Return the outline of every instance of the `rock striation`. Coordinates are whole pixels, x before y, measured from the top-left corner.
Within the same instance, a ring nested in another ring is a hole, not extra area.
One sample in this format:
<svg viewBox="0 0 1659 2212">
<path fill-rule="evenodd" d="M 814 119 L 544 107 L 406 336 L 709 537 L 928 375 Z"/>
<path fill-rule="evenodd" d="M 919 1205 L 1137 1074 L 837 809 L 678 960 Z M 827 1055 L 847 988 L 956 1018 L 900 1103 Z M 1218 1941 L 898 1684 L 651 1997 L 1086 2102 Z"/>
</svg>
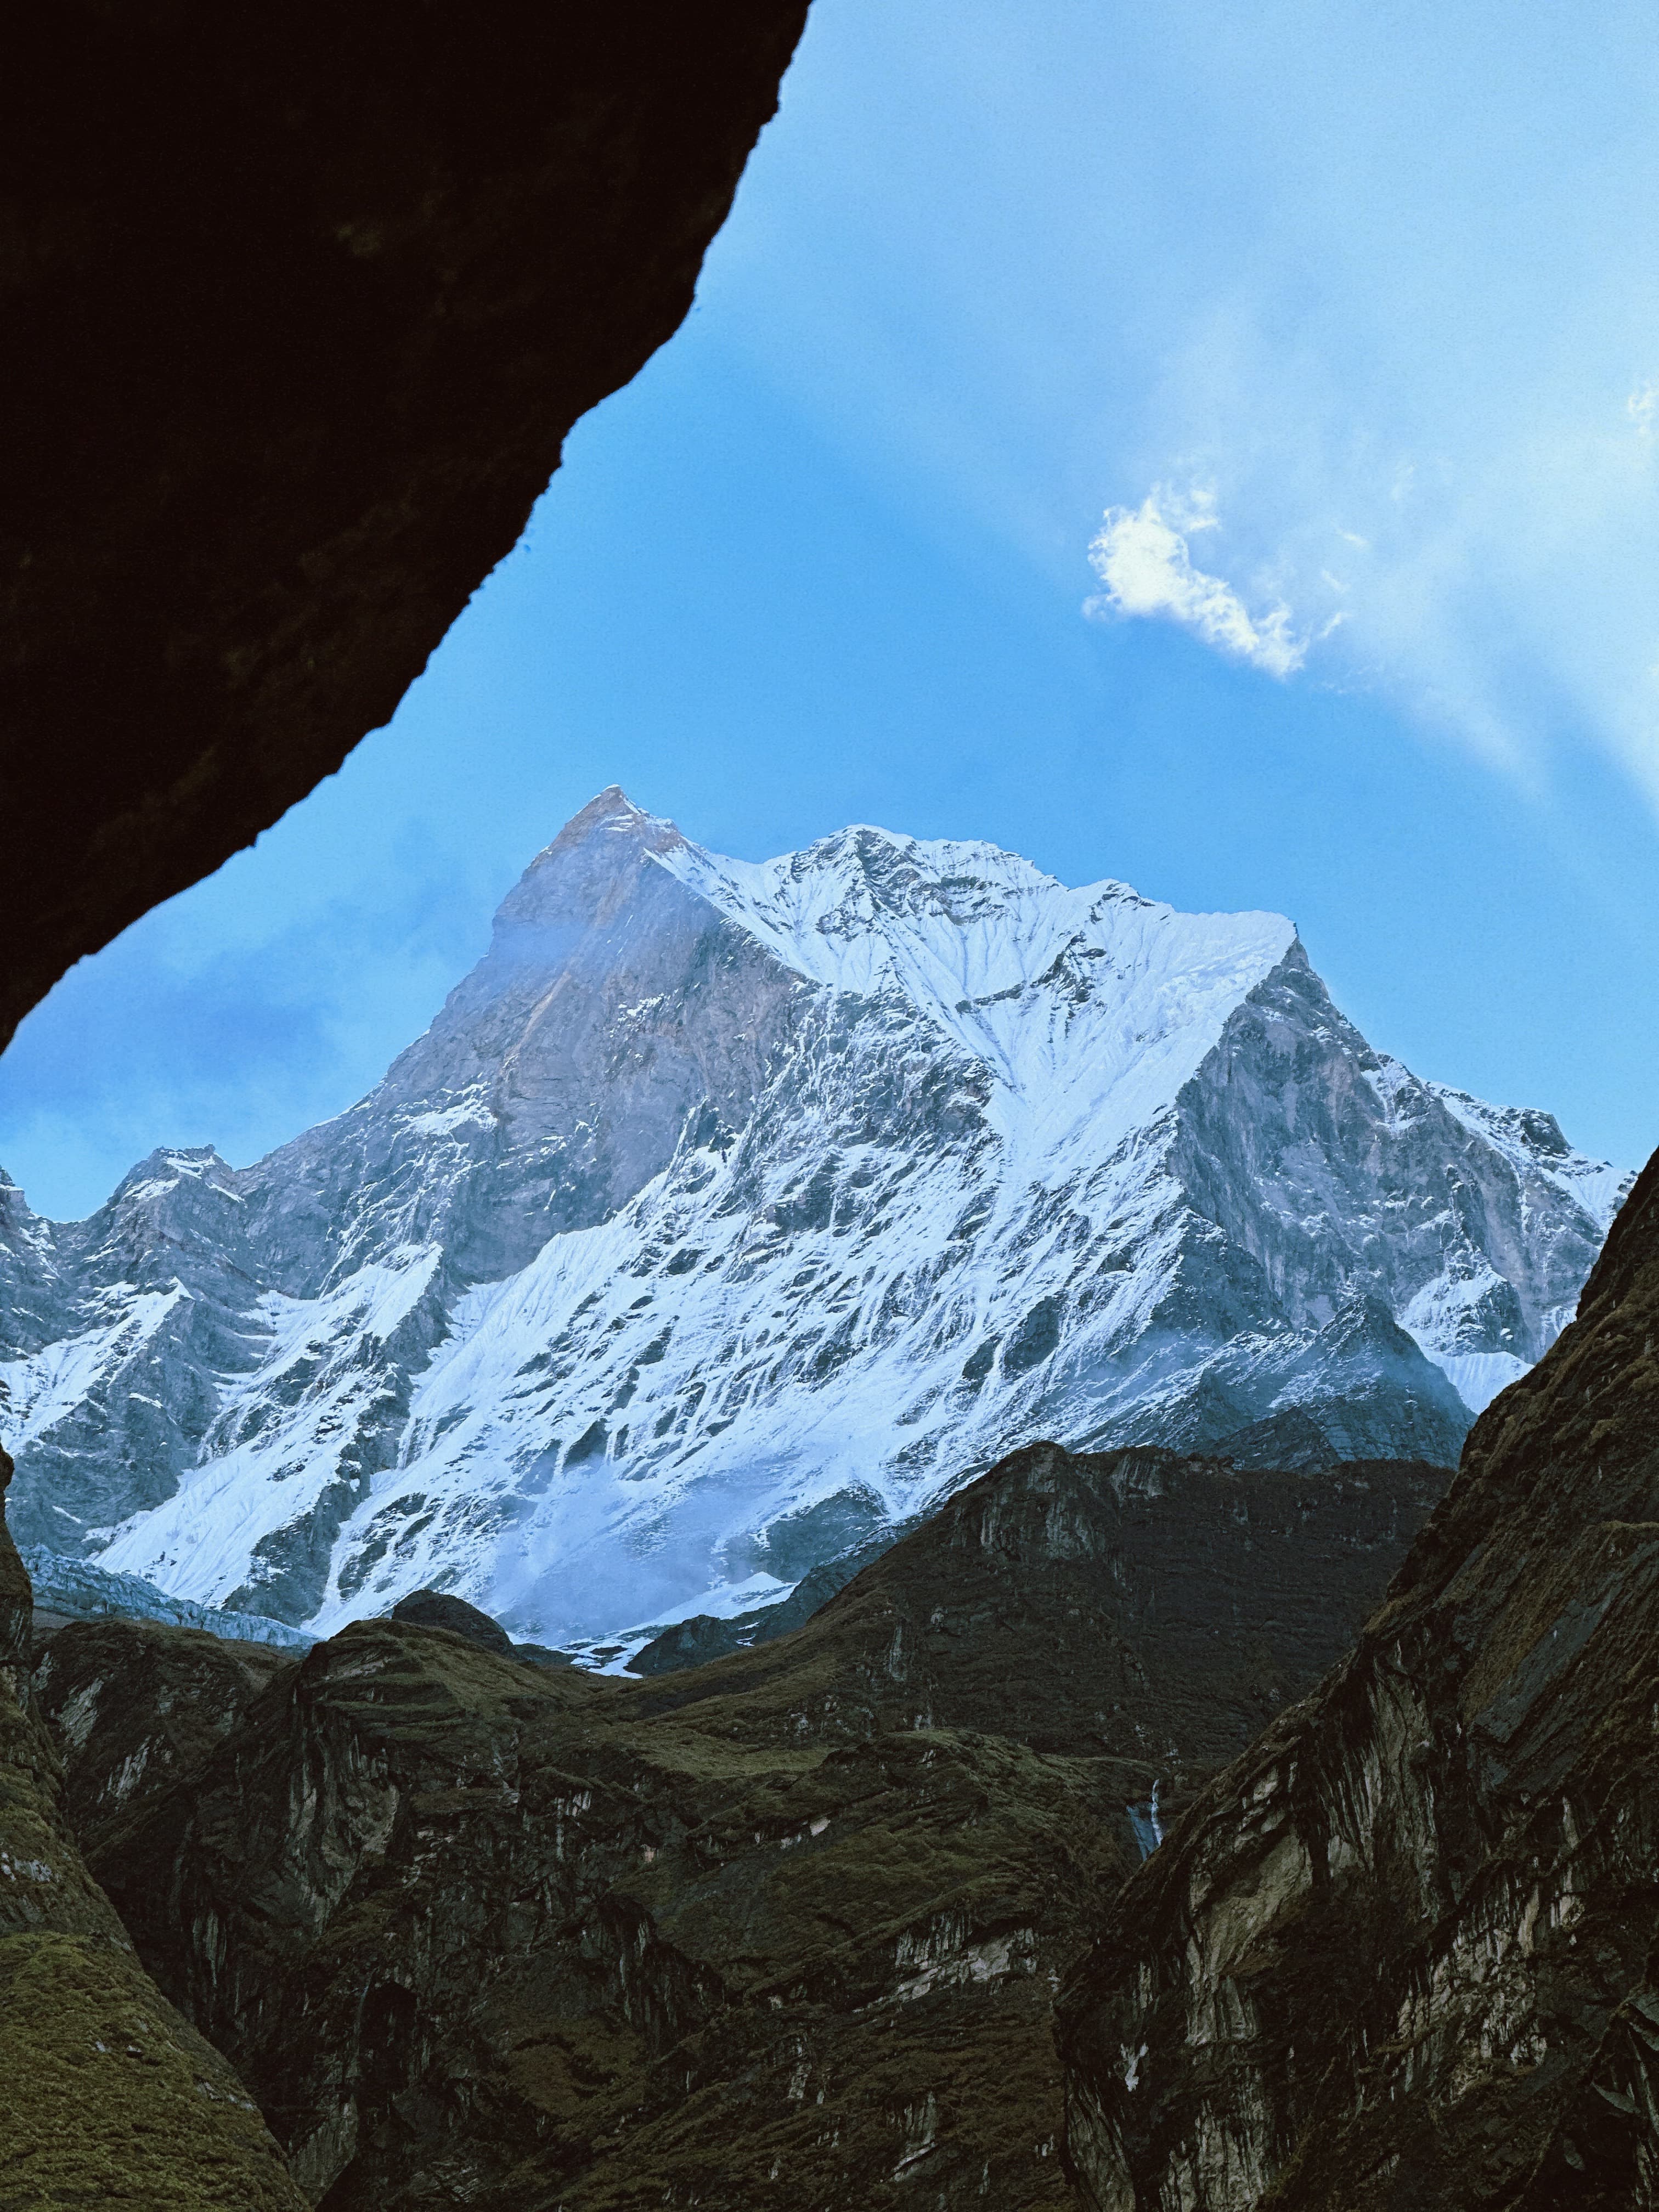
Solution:
<svg viewBox="0 0 1659 2212">
<path fill-rule="evenodd" d="M 1452 1464 L 1474 1410 L 1548 1347 L 1598 1249 L 1621 1179 L 1571 1151 L 1548 1115 L 1493 1108 L 1408 1074 L 1342 1019 L 1282 916 L 1179 915 L 1112 882 L 1071 890 L 999 848 L 854 829 L 763 866 L 712 855 L 611 789 L 572 820 L 502 903 L 489 952 L 368 1098 L 246 1170 L 205 1150 L 154 1155 L 86 1223 L 52 1224 L 0 1188 L 0 1431 L 17 1457 L 19 1536 L 192 1601 L 329 1631 L 432 1586 L 502 1618 L 516 1638 L 623 1653 L 690 1618 L 744 1616 L 893 1534 L 1008 1449 L 1047 1436 L 1079 1449 L 1139 1443 L 1270 1467 L 1390 1457 Z"/>
<path fill-rule="evenodd" d="M 1103 1932 L 1061 2001 L 1071 2164 L 1091 2212 L 1179 2204 L 1200 2212 L 1272 2205 L 1276 2212 L 1549 2212 L 1659 2203 L 1659 1819 L 1653 1661 L 1659 1621 L 1659 1160 L 1644 1172 L 1585 1287 L 1576 1320 L 1535 1370 L 1500 1397 L 1474 1429 L 1457 1476 L 1349 1657 L 1201 1793 L 1167 1843 L 1106 1908 Z"/>
<path fill-rule="evenodd" d="M 293 5 L 278 13 L 64 0 L 29 21 L 27 57 L 0 90 L 0 175 L 10 243 L 0 276 L 0 381 L 5 391 L 0 764 L 15 828 L 0 1041 L 71 963 L 253 840 L 391 714 L 478 583 L 514 544 L 577 417 L 628 380 L 678 327 L 803 26 L 805 0 L 725 0 L 716 8 L 617 0 L 605 7 Z"/>
<path fill-rule="evenodd" d="M 101 1875 L 152 1972 L 252 2084 L 308 2197 L 338 2212 L 461 2202 L 499 2211 L 775 2203 L 780 2187 L 814 2206 L 1069 2207 L 1050 2002 L 1093 1895 L 1120 1882 L 1155 1829 L 1158 1783 L 1173 1803 L 1339 1651 L 1439 1494 L 1441 1472 L 1392 1462 L 1314 1475 L 1251 1475 L 1150 1449 L 1078 1457 L 1044 1444 L 1017 1453 L 878 1558 L 794 1634 L 701 1668 L 633 1684 L 517 1662 L 470 1637 L 406 1619 L 356 1624 L 270 1679 L 226 1729 L 198 1727 L 194 1759 L 134 1753 L 167 1733 L 167 1688 L 198 1680 L 199 1637 L 137 1623 L 73 1624 L 53 1639 L 45 1691 Z"/>
<path fill-rule="evenodd" d="M 0 1510 L 0 2202 L 9 2207 L 179 2207 L 181 2212 L 300 2212 L 303 2202 L 255 2105 L 218 2053 L 168 2003 L 139 1964 L 125 1929 L 88 1869 L 70 1823 L 59 1758 L 31 1694 L 32 1590 Z M 144 1686 L 130 1678 L 123 1686 L 130 1700 L 143 1701 Z M 0 1506 L 12 1470 L 0 1454 Z"/>
<path fill-rule="evenodd" d="M 35 1705 L 65 1760 L 62 1802 L 64 1817 L 83 1851 L 94 1854 L 106 1832 L 124 1820 L 137 1791 L 149 1793 L 196 1772 L 218 1743 L 240 1725 L 260 1692 L 298 1661 L 268 1647 L 228 1641 L 208 1632 L 147 1621 L 137 1636 L 119 1617 L 70 1622 L 43 1638 L 33 1678 Z"/>
</svg>

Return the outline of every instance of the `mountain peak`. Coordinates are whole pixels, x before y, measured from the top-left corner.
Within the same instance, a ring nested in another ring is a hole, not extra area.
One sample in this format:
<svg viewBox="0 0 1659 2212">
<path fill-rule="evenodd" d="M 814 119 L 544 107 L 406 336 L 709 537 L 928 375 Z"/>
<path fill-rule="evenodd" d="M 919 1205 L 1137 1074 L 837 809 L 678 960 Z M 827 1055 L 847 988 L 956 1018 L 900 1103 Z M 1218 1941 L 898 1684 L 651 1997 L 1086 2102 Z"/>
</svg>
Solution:
<svg viewBox="0 0 1659 2212">
<path fill-rule="evenodd" d="M 200 1146 L 158 1146 L 127 1172 L 109 1202 L 168 1188 L 185 1179 L 216 1185 L 234 1178 L 234 1170 L 211 1144 Z"/>
<path fill-rule="evenodd" d="M 860 879 L 878 904 L 905 907 L 919 896 L 934 900 L 949 890 L 975 890 L 1002 896 L 1021 891 L 1059 891 L 1062 885 L 1022 856 L 981 839 L 921 839 L 869 823 L 854 823 L 767 865 L 797 879 L 811 874 L 854 876 Z"/>
<path fill-rule="evenodd" d="M 1108 881 L 1070 887 L 999 846 L 851 826 L 799 852 L 755 863 L 708 852 L 611 785 L 576 813 L 503 902 L 489 951 L 368 1102 L 235 1177 L 205 1147 L 160 1152 L 133 1171 L 116 1206 L 40 1262 L 10 1220 L 0 1257 L 21 1288 L 0 1413 L 32 1539 L 88 1550 L 179 1595 L 331 1627 L 426 1585 L 463 1595 L 538 1640 L 598 1636 L 737 1607 L 866 1540 L 971 1467 L 1040 1435 L 1212 1448 L 1298 1407 L 1349 1452 L 1454 1455 L 1469 1415 L 1540 1353 L 1565 1321 L 1601 1240 L 1607 1169 L 1556 1150 L 1555 1125 L 1422 1085 L 1340 1019 L 1282 915 L 1182 913 Z"/>
<path fill-rule="evenodd" d="M 666 818 L 654 817 L 635 805 L 619 786 L 613 783 L 601 791 L 566 823 L 551 842 L 531 864 L 532 870 L 552 857 L 569 853 L 599 838 L 611 837 L 646 845 L 648 849 L 663 850 L 685 842 L 677 826 Z"/>
<path fill-rule="evenodd" d="M 602 790 L 564 824 L 552 842 L 537 854 L 496 911 L 494 930 L 497 946 L 527 927 L 538 930 L 550 920 L 567 921 L 578 915 L 591 921 L 611 905 L 649 857 L 669 854 L 688 843 L 672 821 L 653 816 L 635 805 L 617 784 Z"/>
</svg>

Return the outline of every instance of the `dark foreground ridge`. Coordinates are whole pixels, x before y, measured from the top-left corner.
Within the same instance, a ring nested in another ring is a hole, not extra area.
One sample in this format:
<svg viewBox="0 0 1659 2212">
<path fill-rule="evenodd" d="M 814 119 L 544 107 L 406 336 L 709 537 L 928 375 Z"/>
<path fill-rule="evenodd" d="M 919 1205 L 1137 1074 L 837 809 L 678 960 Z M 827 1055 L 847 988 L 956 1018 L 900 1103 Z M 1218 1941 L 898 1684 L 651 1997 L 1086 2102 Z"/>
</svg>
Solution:
<svg viewBox="0 0 1659 2212">
<path fill-rule="evenodd" d="M 1444 1486 L 1443 1472 L 1391 1463 L 1311 1475 L 1249 1474 L 1152 1449 L 1075 1457 L 1046 1444 L 1017 1453 L 866 1569 L 794 1634 L 700 1668 L 629 1684 L 526 1664 L 447 1628 L 400 1619 L 358 1625 L 296 1662 L 266 1651 L 263 1686 L 228 1666 L 210 1638 L 138 1623 L 70 1624 L 50 1642 L 41 1694 L 66 1752 L 70 1804 L 147 1966 L 250 2084 L 309 2200 L 338 2212 L 465 2203 L 495 2212 L 613 2212 L 657 2205 L 1066 2208 L 1051 1996 L 1094 1916 L 1136 1862 L 1155 1783 L 1176 1802 L 1344 1648 Z"/>
<path fill-rule="evenodd" d="M 0 157 L 10 242 L 0 276 L 0 385 L 7 393 L 0 755 L 13 830 L 0 1039 L 73 962 L 252 841 L 391 714 L 478 583 L 514 546 L 577 417 L 628 380 L 677 328 L 804 23 L 805 0 L 609 0 L 605 8 L 368 0 L 266 9 L 61 0 L 31 14 L 0 97 Z"/>
<path fill-rule="evenodd" d="M 1284 1704 L 1299 1696 L 1353 1641 L 1391 1570 L 1447 1487 L 1449 1471 L 1415 1462 L 1364 1462 L 1312 1474 L 1236 1470 L 1227 1463 L 1148 1448 L 1077 1455 L 1045 1444 L 1012 1455 L 877 1559 L 813 1618 L 812 1646 L 835 1653 L 835 1711 L 856 1695 L 864 1726 L 990 1729 L 1048 1752 L 1098 1752 L 1143 1764 L 1170 1790 L 1236 1756 Z M 708 1698 L 799 1681 L 802 1644 L 788 1637 L 689 1674 L 657 1674 L 638 1699 L 648 1712 L 689 1711 Z"/>
<path fill-rule="evenodd" d="M 30 1692 L 32 1592 L 2 1510 L 11 1462 L 0 1452 L 0 2205 L 8 2212 L 33 2212 L 38 2206 L 179 2208 L 180 2212 L 300 2212 L 304 2203 L 256 2106 L 217 2051 L 173 2008 L 140 1965 L 126 1931 L 88 1870 L 65 1817 L 62 1765 Z"/>
<path fill-rule="evenodd" d="M 424 1589 L 410 1594 L 392 1608 L 391 1619 L 413 1625 L 438 1628 L 457 1635 L 499 1656 L 525 1660 L 538 1665 L 567 1666 L 572 1663 L 568 1654 L 532 1644 L 515 1643 L 492 1617 L 467 1602 L 443 1591 Z"/>
<path fill-rule="evenodd" d="M 1472 1432 L 1459 1474 L 1351 1657 L 1202 1792 L 1174 1834 L 1109 1908 L 1104 1931 L 1062 2000 L 1073 2160 L 1085 2203 L 1100 2212 L 1177 2203 L 1195 2212 L 1271 2204 L 1274 2212 L 1605 2212 L 1659 2203 L 1659 1763 L 1656 1762 L 1655 1656 L 1659 1639 L 1659 1158 L 1638 1181 L 1584 1290 L 1577 1319 L 1539 1366 L 1493 1404 Z"/>
</svg>

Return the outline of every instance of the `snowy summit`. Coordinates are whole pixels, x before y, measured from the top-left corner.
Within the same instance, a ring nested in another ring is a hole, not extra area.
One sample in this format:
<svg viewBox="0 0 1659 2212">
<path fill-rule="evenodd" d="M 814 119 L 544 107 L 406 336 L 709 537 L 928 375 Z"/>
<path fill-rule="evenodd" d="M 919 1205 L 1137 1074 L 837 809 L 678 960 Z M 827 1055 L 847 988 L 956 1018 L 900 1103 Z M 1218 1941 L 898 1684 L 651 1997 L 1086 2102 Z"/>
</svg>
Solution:
<svg viewBox="0 0 1659 2212">
<path fill-rule="evenodd" d="M 1615 1171 L 1572 1152 L 1552 1119 L 1423 1082 L 1370 1046 L 1335 1009 L 1284 917 L 1182 915 L 1110 882 L 1071 890 L 999 848 L 855 828 L 758 866 L 708 854 L 611 788 L 574 817 L 501 904 L 488 953 L 368 1098 L 244 1171 L 205 1152 L 156 1153 L 86 1223 L 49 1224 L 0 1186 L 10 1343 L 0 1374 L 18 1536 L 147 1578 L 178 1596 L 330 1629 L 437 1582 L 547 1643 L 594 1638 L 765 1600 L 1024 1440 L 1157 1441 L 1263 1466 L 1377 1455 L 1451 1461 L 1473 1413 L 1540 1355 L 1565 1322 L 1622 1190 Z"/>
</svg>

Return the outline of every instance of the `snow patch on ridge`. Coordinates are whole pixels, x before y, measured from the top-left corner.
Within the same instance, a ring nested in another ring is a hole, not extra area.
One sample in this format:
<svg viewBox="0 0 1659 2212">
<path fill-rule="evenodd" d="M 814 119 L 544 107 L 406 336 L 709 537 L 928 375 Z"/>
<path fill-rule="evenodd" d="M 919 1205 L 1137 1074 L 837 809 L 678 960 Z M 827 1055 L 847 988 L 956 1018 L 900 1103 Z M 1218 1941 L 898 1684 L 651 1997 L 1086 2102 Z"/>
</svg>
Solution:
<svg viewBox="0 0 1659 2212">
<path fill-rule="evenodd" d="M 1506 1352 L 1459 1353 L 1441 1351 L 1428 1344 L 1422 1346 L 1427 1357 L 1442 1369 L 1472 1413 L 1480 1414 L 1501 1392 L 1529 1371 L 1528 1363 Z"/>
<path fill-rule="evenodd" d="M 1567 1143 L 1553 1117 L 1540 1109 L 1497 1107 L 1440 1084 L 1425 1085 L 1466 1128 L 1491 1146 L 1518 1170 L 1544 1176 L 1598 1223 L 1604 1235 L 1634 1182 L 1634 1175 L 1577 1152 Z"/>
<path fill-rule="evenodd" d="M 52 1344 L 29 1358 L 0 1362 L 0 1441 L 14 1457 L 77 1411 L 96 1384 L 107 1380 L 157 1334 L 170 1314 L 189 1294 L 176 1281 L 169 1290 L 141 1293 L 131 1284 L 111 1285 L 100 1302 L 112 1311 L 112 1319 L 76 1335 Z"/>
<path fill-rule="evenodd" d="M 1097 1158 L 1169 1107 L 1217 1042 L 1227 1017 L 1296 943 L 1294 925 L 1273 913 L 1186 915 L 1109 881 L 1070 890 L 1019 857 L 986 843 L 913 840 L 863 825 L 763 865 L 730 861 L 685 843 L 651 856 L 788 967 L 829 991 L 902 1003 L 991 1073 L 998 1090 L 992 1121 L 1025 1172 L 1050 1174 L 1054 1149 L 1085 1133 Z"/>
<path fill-rule="evenodd" d="M 383 1372 L 366 1354 L 391 1340 L 431 1285 L 443 1255 L 434 1246 L 404 1249 L 361 1268 L 322 1297 L 300 1300 L 271 1291 L 259 1299 L 258 1311 L 270 1338 L 270 1352 L 251 1376 L 226 1383 L 220 1412 L 199 1463 L 170 1499 L 122 1523 L 99 1559 L 100 1567 L 156 1582 L 173 1595 L 217 1607 L 258 1579 L 258 1544 L 270 1534 L 303 1522 L 333 1485 L 358 1480 L 356 1466 L 343 1467 L 386 1381 Z"/>
</svg>

